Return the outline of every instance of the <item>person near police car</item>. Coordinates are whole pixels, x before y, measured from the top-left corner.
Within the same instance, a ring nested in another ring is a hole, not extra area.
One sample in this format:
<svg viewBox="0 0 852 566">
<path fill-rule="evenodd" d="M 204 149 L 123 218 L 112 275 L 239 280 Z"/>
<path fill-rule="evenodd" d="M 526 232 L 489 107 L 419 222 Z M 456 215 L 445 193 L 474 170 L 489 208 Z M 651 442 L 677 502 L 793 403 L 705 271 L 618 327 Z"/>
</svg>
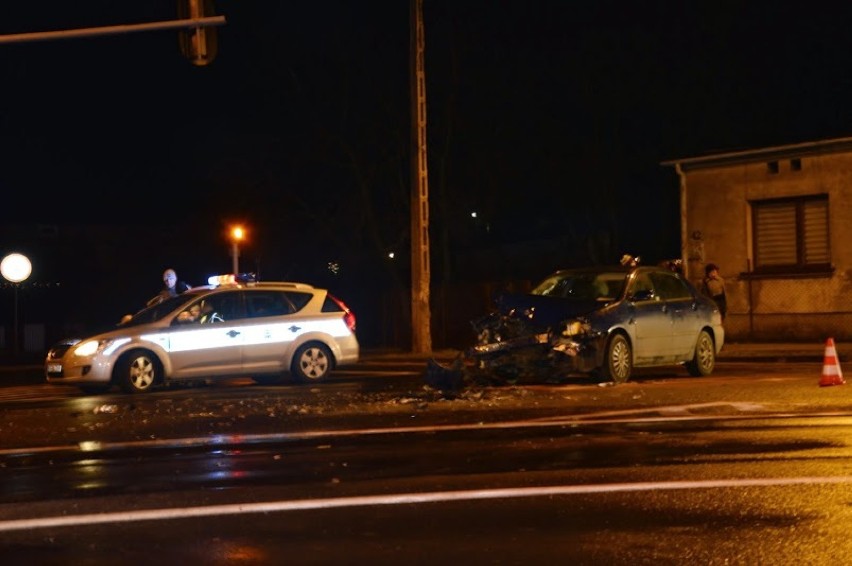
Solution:
<svg viewBox="0 0 852 566">
<path fill-rule="evenodd" d="M 714 300 L 720 311 L 723 323 L 725 319 L 727 310 L 727 305 L 724 280 L 719 272 L 719 267 L 713 263 L 708 263 L 705 267 L 705 276 L 702 281 L 701 290 L 704 294 Z"/>
<path fill-rule="evenodd" d="M 162 301 L 168 298 L 176 296 L 190 289 L 190 285 L 183 281 L 179 280 L 175 270 L 170 267 L 163 272 L 163 279 L 164 285 L 161 291 L 147 303 L 148 306 Z"/>
</svg>

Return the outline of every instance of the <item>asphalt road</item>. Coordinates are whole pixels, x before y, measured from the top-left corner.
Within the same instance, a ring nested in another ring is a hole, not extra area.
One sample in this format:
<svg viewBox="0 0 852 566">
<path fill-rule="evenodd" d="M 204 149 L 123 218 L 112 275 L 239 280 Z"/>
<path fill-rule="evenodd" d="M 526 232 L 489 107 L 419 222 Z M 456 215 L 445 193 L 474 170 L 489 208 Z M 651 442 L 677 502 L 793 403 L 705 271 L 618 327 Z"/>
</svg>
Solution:
<svg viewBox="0 0 852 566">
<path fill-rule="evenodd" d="M 150 562 L 152 555 L 167 562 L 332 564 L 465 562 L 496 564 L 562 563 L 568 560 L 584 564 L 733 564 L 786 563 L 837 564 L 852 551 L 846 528 L 850 518 L 852 391 L 847 386 L 819 387 L 820 364 L 723 363 L 710 378 L 690 378 L 681 370 L 643 371 L 630 383 L 610 387 L 582 380 L 469 390 L 451 399 L 423 386 L 420 364 L 393 362 L 343 371 L 324 387 L 260 387 L 247 380 L 164 390 L 141 396 L 114 394 L 86 396 L 72 389 L 38 383 L 0 388 L 0 554 L 12 562 L 109 564 Z"/>
</svg>

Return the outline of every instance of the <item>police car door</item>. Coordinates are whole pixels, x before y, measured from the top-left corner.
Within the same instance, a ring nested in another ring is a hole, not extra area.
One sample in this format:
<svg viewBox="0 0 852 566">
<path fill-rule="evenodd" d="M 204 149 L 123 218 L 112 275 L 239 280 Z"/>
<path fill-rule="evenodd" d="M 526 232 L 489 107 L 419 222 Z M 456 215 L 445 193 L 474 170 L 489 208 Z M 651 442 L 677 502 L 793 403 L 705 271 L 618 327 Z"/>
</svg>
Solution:
<svg viewBox="0 0 852 566">
<path fill-rule="evenodd" d="M 244 338 L 244 334 L 240 325 L 244 320 L 244 310 L 240 301 L 240 292 L 236 290 L 228 290 L 208 295 L 193 303 L 179 315 L 172 324 L 169 343 L 169 354 L 172 367 L 171 377 L 176 379 L 185 378 L 200 378 L 215 376 L 237 375 L 241 372 Z"/>
<path fill-rule="evenodd" d="M 298 312 L 314 297 L 312 293 L 257 288 L 244 290 L 248 323 L 244 326 L 245 342 L 243 361 L 244 369 L 250 374 L 286 372 L 295 340 L 314 326 L 308 318 Z"/>
</svg>

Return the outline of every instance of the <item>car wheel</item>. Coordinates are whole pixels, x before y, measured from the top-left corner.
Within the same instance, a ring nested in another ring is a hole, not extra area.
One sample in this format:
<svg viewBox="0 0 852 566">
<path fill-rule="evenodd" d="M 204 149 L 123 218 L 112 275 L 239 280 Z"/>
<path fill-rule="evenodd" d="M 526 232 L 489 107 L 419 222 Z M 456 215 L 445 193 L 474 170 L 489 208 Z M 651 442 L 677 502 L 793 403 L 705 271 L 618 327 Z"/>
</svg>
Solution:
<svg viewBox="0 0 852 566">
<path fill-rule="evenodd" d="M 692 360 L 686 363 L 686 368 L 691 376 L 698 377 L 710 375 L 714 369 L 715 365 L 715 345 L 713 340 L 707 331 L 702 330 L 699 334 L 696 344 L 694 356 Z"/>
<path fill-rule="evenodd" d="M 624 335 L 620 334 L 613 334 L 610 338 L 607 345 L 602 373 L 602 378 L 618 383 L 624 383 L 630 378 L 632 371 L 632 353 L 630 343 Z"/>
<path fill-rule="evenodd" d="M 327 378 L 332 368 L 333 362 L 330 351 L 325 345 L 317 343 L 308 343 L 298 348 L 295 353 L 291 369 L 293 376 L 299 381 L 305 383 L 315 383 L 323 381 Z"/>
<path fill-rule="evenodd" d="M 144 350 L 135 350 L 123 355 L 116 366 L 114 379 L 121 390 L 127 393 L 141 393 L 149 391 L 153 386 L 161 380 L 161 373 L 158 359 L 151 352 Z"/>
</svg>

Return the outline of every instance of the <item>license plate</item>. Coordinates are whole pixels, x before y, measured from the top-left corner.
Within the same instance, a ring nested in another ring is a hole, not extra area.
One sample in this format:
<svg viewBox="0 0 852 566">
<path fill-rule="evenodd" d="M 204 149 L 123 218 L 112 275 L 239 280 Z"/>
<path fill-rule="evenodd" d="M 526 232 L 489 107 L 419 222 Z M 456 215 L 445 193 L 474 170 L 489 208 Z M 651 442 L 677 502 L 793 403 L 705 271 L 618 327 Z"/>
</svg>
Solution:
<svg viewBox="0 0 852 566">
<path fill-rule="evenodd" d="M 47 369 L 48 373 L 61 373 L 62 371 L 62 365 L 60 364 L 48 364 Z"/>
</svg>

